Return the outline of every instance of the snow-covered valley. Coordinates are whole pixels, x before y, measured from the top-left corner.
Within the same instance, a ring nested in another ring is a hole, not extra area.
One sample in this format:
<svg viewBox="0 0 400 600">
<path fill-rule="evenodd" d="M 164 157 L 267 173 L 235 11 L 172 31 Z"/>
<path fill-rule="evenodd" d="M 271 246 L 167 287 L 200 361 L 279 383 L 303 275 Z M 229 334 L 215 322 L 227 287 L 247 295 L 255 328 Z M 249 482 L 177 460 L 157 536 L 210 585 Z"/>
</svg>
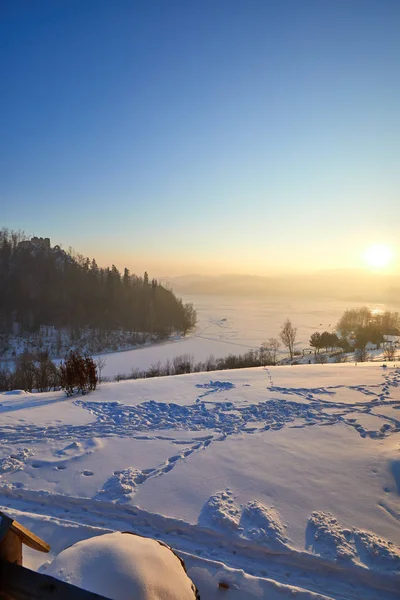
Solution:
<svg viewBox="0 0 400 600">
<path fill-rule="evenodd" d="M 45 394 L 4 394 L 0 396 L 0 433 L 2 441 L 0 461 L 1 507 L 51 544 L 53 557 L 73 542 L 112 530 L 129 530 L 164 540 L 181 554 L 203 598 L 219 598 L 223 592 L 232 598 L 363 598 L 396 599 L 400 583 L 400 385 L 400 369 L 368 364 L 314 365 L 259 368 L 103 384 L 94 394 L 67 399 L 61 391 Z M 28 549 L 25 564 L 55 574 L 41 556 Z M 228 589 L 218 588 L 221 581 L 230 585 Z"/>
</svg>

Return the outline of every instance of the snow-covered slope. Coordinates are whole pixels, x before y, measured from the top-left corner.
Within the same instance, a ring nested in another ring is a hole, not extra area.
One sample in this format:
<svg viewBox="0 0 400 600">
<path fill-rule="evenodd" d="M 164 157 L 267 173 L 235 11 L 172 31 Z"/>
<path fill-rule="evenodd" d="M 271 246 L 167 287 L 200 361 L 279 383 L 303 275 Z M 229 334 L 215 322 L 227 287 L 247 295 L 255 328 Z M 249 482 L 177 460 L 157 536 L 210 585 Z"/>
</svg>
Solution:
<svg viewBox="0 0 400 600">
<path fill-rule="evenodd" d="M 219 598 L 224 591 L 231 598 L 395 598 L 400 585 L 400 369 L 373 364 L 261 368 L 105 384 L 89 396 L 66 399 L 63 393 L 0 395 L 0 505 L 52 545 L 53 556 L 76 541 L 113 530 L 131 531 L 164 540 L 181 554 L 203 598 Z M 31 567 L 39 567 L 44 558 L 29 551 L 26 558 Z"/>
</svg>

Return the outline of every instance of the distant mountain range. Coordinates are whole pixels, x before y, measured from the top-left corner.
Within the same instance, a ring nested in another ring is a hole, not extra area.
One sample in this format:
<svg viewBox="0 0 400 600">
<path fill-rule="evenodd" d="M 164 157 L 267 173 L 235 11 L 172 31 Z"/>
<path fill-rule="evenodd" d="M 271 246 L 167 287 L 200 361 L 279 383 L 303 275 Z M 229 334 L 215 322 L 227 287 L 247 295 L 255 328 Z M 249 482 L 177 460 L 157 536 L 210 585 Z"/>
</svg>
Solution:
<svg viewBox="0 0 400 600">
<path fill-rule="evenodd" d="M 381 302 L 400 303 L 400 276 L 369 272 L 364 270 L 346 269 L 342 270 L 330 270 L 309 274 L 273 276 L 261 276 L 229 274 L 218 276 L 188 275 L 165 279 L 166 283 L 173 288 L 174 292 L 181 294 L 227 295 L 246 296 L 301 297 L 335 298 L 363 302 Z"/>
</svg>

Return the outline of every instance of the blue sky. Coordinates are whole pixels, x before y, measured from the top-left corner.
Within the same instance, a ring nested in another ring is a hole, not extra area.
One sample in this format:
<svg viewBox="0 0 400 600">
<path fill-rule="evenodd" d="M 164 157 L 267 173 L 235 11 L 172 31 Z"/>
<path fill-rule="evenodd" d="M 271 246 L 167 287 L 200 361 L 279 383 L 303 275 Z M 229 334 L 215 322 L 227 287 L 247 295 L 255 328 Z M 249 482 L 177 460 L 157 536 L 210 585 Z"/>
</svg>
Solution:
<svg viewBox="0 0 400 600">
<path fill-rule="evenodd" d="M 0 10 L 0 58 L 3 90 L 0 99 L 0 225 L 44 236 L 105 263 L 129 266 L 136 273 L 146 268 L 154 274 L 239 272 L 265 274 L 281 271 L 360 266 L 366 245 L 384 242 L 396 250 L 400 212 L 400 74 L 400 3 L 396 0 L 211 0 L 106 0 L 3 0 Z"/>
</svg>

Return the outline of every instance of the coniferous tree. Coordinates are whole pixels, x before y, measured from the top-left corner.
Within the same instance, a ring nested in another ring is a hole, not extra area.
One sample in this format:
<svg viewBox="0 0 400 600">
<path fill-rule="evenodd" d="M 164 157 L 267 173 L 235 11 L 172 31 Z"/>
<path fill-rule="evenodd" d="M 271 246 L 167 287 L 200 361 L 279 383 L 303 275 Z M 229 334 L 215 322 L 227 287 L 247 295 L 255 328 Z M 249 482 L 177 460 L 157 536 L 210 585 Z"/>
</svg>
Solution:
<svg viewBox="0 0 400 600">
<path fill-rule="evenodd" d="M 0 233 L 0 327 L 6 336 L 17 326 L 25 334 L 37 332 L 41 326 L 53 326 L 57 329 L 67 328 L 75 340 L 79 339 L 81 329 L 91 329 L 101 337 L 106 332 L 120 330 L 142 334 L 149 333 L 163 337 L 175 331 L 186 333 L 196 323 L 196 313 L 191 304 L 185 304 L 155 279 L 150 284 L 147 271 L 142 278 L 131 274 L 126 267 L 122 275 L 114 264 L 111 268 L 99 268 L 95 259 L 91 260 L 73 251 L 66 253 L 59 246 L 51 247 L 50 241 L 34 239 L 30 241 L 21 234 L 2 229 Z"/>
</svg>

